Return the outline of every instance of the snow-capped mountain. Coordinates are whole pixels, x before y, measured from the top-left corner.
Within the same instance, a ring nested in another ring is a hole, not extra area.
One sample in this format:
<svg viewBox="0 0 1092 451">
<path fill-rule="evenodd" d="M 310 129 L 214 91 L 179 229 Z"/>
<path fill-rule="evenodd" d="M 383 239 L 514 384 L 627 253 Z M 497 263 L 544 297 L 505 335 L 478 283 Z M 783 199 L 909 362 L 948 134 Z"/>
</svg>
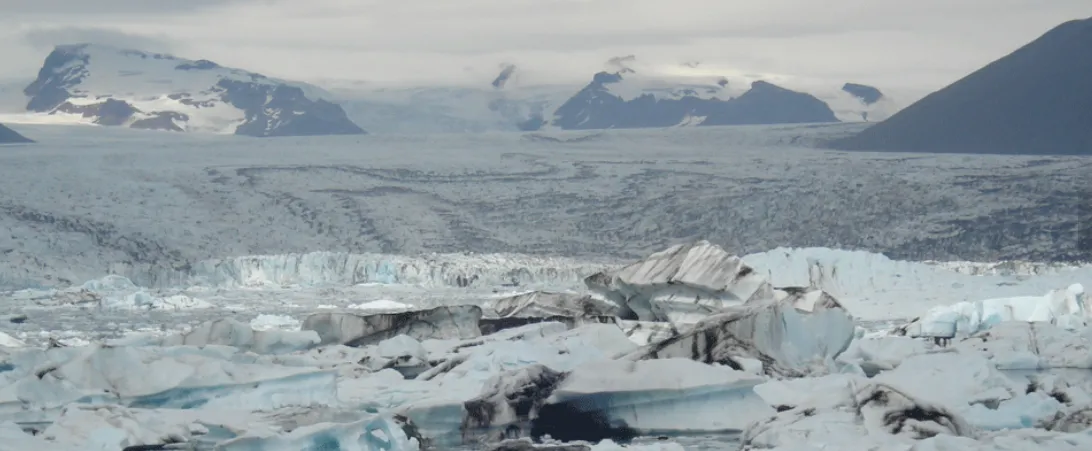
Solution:
<svg viewBox="0 0 1092 451">
<path fill-rule="evenodd" d="M 720 78 L 710 83 L 684 83 L 655 79 L 643 79 L 629 69 L 616 72 L 598 72 L 590 83 L 558 108 L 549 123 L 559 128 L 571 130 L 588 129 L 665 127 L 685 125 L 728 125 L 831 122 L 839 121 L 833 111 L 823 102 L 811 95 L 785 89 L 764 81 L 754 81 L 748 90 L 737 96 L 732 95 L 733 86 L 726 78 Z"/>
<path fill-rule="evenodd" d="M 875 88 L 851 83 L 827 87 L 807 85 L 802 89 L 793 84 L 790 89 L 757 77 L 730 76 L 655 75 L 630 68 L 635 58 L 617 59 L 608 62 L 609 70 L 596 73 L 588 85 L 527 85 L 521 80 L 522 70 L 513 64 L 503 64 L 492 81 L 485 79 L 479 87 L 370 88 L 367 84 L 349 84 L 333 82 L 350 117 L 369 130 L 392 133 L 514 131 L 533 131 L 545 128 L 575 130 L 619 128 L 647 128 L 704 125 L 767 124 L 881 121 L 898 110 L 896 103 Z"/>
<path fill-rule="evenodd" d="M 0 124 L 0 144 L 25 143 L 32 142 L 32 141 L 11 129 Z"/>
<path fill-rule="evenodd" d="M 46 59 L 35 81 L 25 88 L 26 111 L 56 116 L 60 120 L 144 129 L 232 134 L 261 137 L 306 135 L 361 134 L 365 131 L 351 121 L 339 105 L 328 100 L 331 96 L 315 86 L 281 80 L 242 70 L 224 67 L 208 60 L 189 60 L 166 55 L 94 44 L 58 45 Z"/>
<path fill-rule="evenodd" d="M 820 98 L 824 100 L 831 106 L 843 121 L 851 121 L 876 122 L 884 120 L 897 112 L 899 108 L 895 101 L 877 88 L 872 86 L 855 83 L 845 83 L 840 90 L 825 98 L 821 95 Z"/>
</svg>

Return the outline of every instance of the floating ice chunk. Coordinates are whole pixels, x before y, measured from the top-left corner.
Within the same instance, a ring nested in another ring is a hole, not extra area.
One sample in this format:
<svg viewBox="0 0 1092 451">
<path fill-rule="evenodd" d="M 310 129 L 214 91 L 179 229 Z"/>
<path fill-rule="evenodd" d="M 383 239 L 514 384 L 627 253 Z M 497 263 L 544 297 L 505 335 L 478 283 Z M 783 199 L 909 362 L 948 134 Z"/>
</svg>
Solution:
<svg viewBox="0 0 1092 451">
<path fill-rule="evenodd" d="M 755 386 L 754 391 L 769 405 L 780 411 L 795 408 L 799 406 L 834 405 L 844 400 L 848 394 L 849 387 L 855 384 L 864 384 L 868 381 L 856 375 L 846 374 L 833 374 L 818 377 L 790 379 L 771 380 Z"/>
<path fill-rule="evenodd" d="M 732 306 L 738 306 L 753 299 L 770 299 L 774 297 L 773 288 L 764 277 L 745 264 L 742 259 L 727 252 L 718 246 L 703 240 L 688 244 L 678 245 L 650 255 L 642 260 L 619 269 L 601 272 L 584 279 L 588 288 L 614 302 L 631 310 L 632 314 L 622 313 L 622 318 L 652 321 L 694 322 L 705 316 Z"/>
<path fill-rule="evenodd" d="M 1007 321 L 1042 322 L 1075 329 L 1084 327 L 1092 316 L 1092 310 L 1085 298 L 1084 287 L 1080 284 L 1073 284 L 1065 289 L 1053 290 L 1042 296 L 1031 296 L 989 299 L 972 302 L 963 302 L 931 309 L 924 315 L 901 329 L 906 335 L 916 337 L 935 337 L 948 338 L 971 335 Z"/>
<path fill-rule="evenodd" d="M 178 310 L 205 309 L 214 307 L 213 305 L 203 300 L 180 294 L 171 295 L 160 297 L 154 296 L 144 291 L 137 292 L 119 296 L 104 296 L 99 303 L 100 307 L 105 309 L 124 310 Z"/>
<path fill-rule="evenodd" d="M 240 437 L 219 444 L 216 449 L 226 451 L 287 451 L 310 450 L 394 451 L 416 451 L 420 449 L 420 444 L 417 438 L 408 436 L 403 424 L 385 415 L 349 423 L 323 423 L 297 428 L 286 434 Z"/>
<path fill-rule="evenodd" d="M 632 359 L 690 358 L 707 363 L 721 363 L 742 370 L 741 358 L 760 360 L 768 374 L 796 377 L 829 371 L 834 368 L 833 359 L 846 349 L 854 338 L 855 331 L 853 320 L 846 311 L 836 304 L 804 304 L 813 311 L 798 309 L 800 297 L 789 297 L 781 300 L 750 304 L 731 312 L 714 315 L 703 320 L 688 331 L 652 345 L 628 357 Z"/>
<path fill-rule="evenodd" d="M 379 369 L 393 368 L 408 378 L 414 377 L 430 367 L 428 353 L 419 341 L 406 335 L 399 335 L 380 342 L 374 349 L 376 364 L 380 365 Z"/>
<path fill-rule="evenodd" d="M 243 350 L 263 354 L 282 354 L 306 350 L 319 344 L 320 338 L 315 331 L 254 330 L 251 325 L 228 318 L 201 323 L 188 332 L 165 337 L 162 341 L 162 346 L 202 346 L 215 345 L 230 346 Z"/>
<path fill-rule="evenodd" d="M 299 330 L 301 325 L 301 321 L 295 318 L 285 315 L 279 315 L 261 314 L 250 321 L 251 328 L 258 331 L 277 329 L 282 330 Z"/>
<path fill-rule="evenodd" d="M 377 343 L 385 339 L 404 334 L 419 340 L 432 339 L 458 338 L 462 339 L 473 338 L 481 335 L 478 323 L 483 313 L 479 306 L 466 306 L 439 307 L 434 309 L 378 314 L 359 314 L 330 312 L 316 313 L 309 316 L 303 322 L 302 329 L 315 331 L 319 334 L 322 344 L 338 343 L 353 346 L 361 346 Z"/>
<path fill-rule="evenodd" d="M 0 422 L 0 446 L 4 449 L 17 450 L 21 451 L 25 450 L 50 451 L 84 451 L 89 450 L 82 445 L 84 444 L 58 443 L 48 441 L 39 436 L 26 432 L 17 424 L 13 422 Z"/>
<path fill-rule="evenodd" d="M 418 376 L 416 382 L 430 381 L 430 387 L 416 393 L 407 393 L 414 384 L 394 386 L 371 394 L 371 398 L 387 399 L 400 398 L 401 410 L 418 425 L 424 434 L 442 444 L 451 445 L 462 443 L 465 438 L 460 431 L 466 410 L 463 404 L 483 394 L 483 388 L 498 380 L 506 380 L 497 374 L 508 372 L 519 372 L 526 368 L 537 365 L 554 372 L 567 372 L 584 363 L 609 359 L 616 355 L 633 351 L 636 347 L 617 326 L 596 324 L 569 330 L 561 323 L 541 323 L 508 330 L 462 343 L 426 341 L 423 345 L 432 350 L 432 359 L 441 360 L 434 368 Z M 360 392 L 364 390 L 350 386 L 343 382 L 344 392 Z M 371 386 L 365 379 L 356 384 Z M 480 431 L 475 434 L 484 434 L 488 431 Z"/>
<path fill-rule="evenodd" d="M 974 404 L 997 402 L 1011 398 L 1025 388 L 998 371 L 989 360 L 976 353 L 941 352 L 915 355 L 909 357 L 896 368 L 877 375 L 874 380 L 919 394 L 933 401 L 956 407 Z"/>
<path fill-rule="evenodd" d="M 108 275 L 101 278 L 90 280 L 81 285 L 82 289 L 99 292 L 131 292 L 139 289 L 131 280 L 125 277 L 117 275 Z"/>
<path fill-rule="evenodd" d="M 1006 370 L 1029 370 L 1055 368 L 1069 368 L 1092 369 L 1092 339 L 1087 335 L 1067 330 L 1045 323 L 1004 322 L 962 341 L 955 345 L 957 349 L 967 352 L 975 352 L 988 358 L 996 368 Z"/>
<path fill-rule="evenodd" d="M 0 414 L 21 416 L 25 408 L 30 415 L 34 410 L 56 408 L 73 402 L 90 403 L 112 403 L 136 407 L 196 408 L 200 406 L 261 409 L 292 405 L 336 402 L 336 374 L 311 368 L 294 368 L 274 365 L 240 364 L 227 361 L 236 352 L 231 348 L 191 348 L 86 347 L 82 348 L 55 348 L 40 352 L 26 352 L 13 357 L 14 370 L 5 374 L 10 383 L 0 387 Z"/>
<path fill-rule="evenodd" d="M 775 411 L 752 390 L 766 379 L 722 366 L 704 364 L 686 359 L 664 359 L 647 361 L 594 361 L 577 367 L 555 389 L 540 412 L 537 421 L 548 435 L 560 439 L 577 434 L 582 422 L 603 420 L 614 428 L 630 428 L 648 433 L 690 433 L 712 431 L 741 431 L 751 422 L 771 415 Z"/>
<path fill-rule="evenodd" d="M 911 356 L 928 352 L 929 344 L 921 340 L 907 337 L 890 336 L 860 338 L 853 341 L 847 350 L 838 356 L 836 361 L 860 366 L 866 374 L 874 374 L 880 371 L 893 369 Z"/>
<path fill-rule="evenodd" d="M 572 317 L 595 316 L 613 316 L 619 314 L 619 306 L 612 302 L 594 297 L 586 294 L 537 291 L 533 291 L 491 301 L 490 307 L 501 317 L 542 317 L 561 316 Z"/>
<path fill-rule="evenodd" d="M 618 444 L 611 440 L 607 439 L 602 441 L 597 444 L 591 446 L 590 451 L 685 451 L 685 449 L 681 444 L 670 442 L 664 442 L 645 444 L 631 444 L 624 446 Z"/>
<path fill-rule="evenodd" d="M 619 321 L 619 325 L 633 342 L 641 346 L 648 345 L 652 343 L 660 342 L 679 335 L 680 333 L 679 327 L 671 323 L 643 321 Z"/>
<path fill-rule="evenodd" d="M 42 436 L 50 441 L 81 446 L 87 451 L 113 451 L 131 446 L 152 445 L 171 443 L 184 443 L 191 440 L 195 432 L 200 432 L 202 428 L 186 415 L 171 415 L 171 412 L 131 410 L 120 406 L 91 406 L 69 405 L 62 411 L 60 416 L 42 432 Z"/>
<path fill-rule="evenodd" d="M 1045 423 L 1047 430 L 1071 433 L 1082 433 L 1090 438 L 1092 435 L 1088 432 L 1092 431 L 1092 405 L 1087 405 L 1080 408 L 1067 412 L 1061 412 Z M 1091 438 L 1088 442 L 1092 442 Z"/>
<path fill-rule="evenodd" d="M 349 305 L 347 308 L 351 309 L 360 310 L 392 311 L 408 310 L 413 308 L 413 306 L 408 304 L 387 300 L 376 300 L 369 302 Z"/>
<path fill-rule="evenodd" d="M 909 393 L 881 383 L 871 382 L 859 383 L 857 378 L 847 378 L 842 389 L 833 386 L 825 387 L 831 392 L 811 399 L 812 403 L 798 406 L 752 424 L 742 435 L 740 449 L 813 450 L 907 450 L 926 439 L 940 435 L 975 438 L 980 432 L 957 414 L 943 406 L 924 401 Z"/>
<path fill-rule="evenodd" d="M 527 437 L 522 439 L 509 439 L 491 445 L 486 451 L 682 451 L 686 450 L 680 444 L 672 442 L 662 442 L 643 444 L 629 444 L 624 446 L 607 439 L 595 444 L 583 441 L 566 442 L 544 441 L 546 443 L 536 443 Z"/>
<path fill-rule="evenodd" d="M 3 332 L 0 332 L 0 347 L 14 348 L 18 348 L 26 346 L 24 342 L 9 335 Z"/>
</svg>

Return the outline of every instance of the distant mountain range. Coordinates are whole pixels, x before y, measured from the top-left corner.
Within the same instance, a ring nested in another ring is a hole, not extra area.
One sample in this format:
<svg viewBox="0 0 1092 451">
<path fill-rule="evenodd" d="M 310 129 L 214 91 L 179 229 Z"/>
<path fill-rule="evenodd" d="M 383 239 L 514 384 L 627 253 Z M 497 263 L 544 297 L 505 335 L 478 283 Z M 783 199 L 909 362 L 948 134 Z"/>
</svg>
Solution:
<svg viewBox="0 0 1092 451">
<path fill-rule="evenodd" d="M 857 122 L 882 120 L 897 111 L 897 103 L 874 87 L 852 83 L 821 90 L 794 91 L 763 80 L 728 79 L 724 77 L 660 76 L 645 74 L 626 68 L 597 72 L 585 86 L 555 85 L 522 86 L 514 82 L 519 73 L 517 65 L 505 64 L 490 83 L 475 87 L 369 88 L 365 86 L 347 86 L 337 91 L 350 117 L 367 129 L 408 133 L 424 131 L 435 132 L 530 131 L 545 129 L 576 130 L 753 124 L 784 124 L 810 122 Z"/>
<path fill-rule="evenodd" d="M 0 144 L 27 143 L 32 142 L 31 140 L 23 136 L 11 129 L 1 124 L 0 125 Z"/>
<path fill-rule="evenodd" d="M 103 125 L 156 130 L 210 132 L 260 137 L 304 135 L 360 134 L 365 132 L 350 120 L 340 106 L 323 98 L 324 93 L 315 86 L 281 80 L 238 69 L 227 68 L 206 60 L 187 60 L 168 55 L 89 44 L 57 46 L 48 56 L 35 81 L 23 90 L 28 99 L 25 110 L 57 116 L 61 120 L 72 120 Z"/>
<path fill-rule="evenodd" d="M 1092 18 L 1063 23 L 1025 46 L 909 106 L 888 119 L 864 130 L 856 135 L 829 143 L 832 148 L 851 150 L 868 150 L 1019 154 L 1092 154 Z"/>
<path fill-rule="evenodd" d="M 276 79 L 240 69 L 228 68 L 207 60 L 190 60 L 168 55 L 94 44 L 59 45 L 48 55 L 35 80 L 24 88 L 26 112 L 37 115 L 34 122 L 82 123 L 179 132 L 204 132 L 262 137 L 307 135 L 360 134 L 365 130 L 398 133 L 570 130 L 754 124 L 784 124 L 882 120 L 897 110 L 894 103 L 875 87 L 852 83 L 818 92 L 793 91 L 764 80 L 682 76 L 668 77 L 639 73 L 627 67 L 635 57 L 615 58 L 608 63 L 612 70 L 595 73 L 586 86 L 519 86 L 519 67 L 504 63 L 494 79 L 475 88 L 345 89 L 328 91 L 311 84 Z"/>
</svg>

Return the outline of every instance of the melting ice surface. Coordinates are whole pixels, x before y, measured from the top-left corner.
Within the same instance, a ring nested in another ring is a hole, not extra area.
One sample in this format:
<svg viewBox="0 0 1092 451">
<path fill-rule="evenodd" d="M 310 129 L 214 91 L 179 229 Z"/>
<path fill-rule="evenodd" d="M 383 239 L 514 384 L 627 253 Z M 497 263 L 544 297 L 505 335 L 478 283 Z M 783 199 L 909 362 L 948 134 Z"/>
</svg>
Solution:
<svg viewBox="0 0 1092 451">
<path fill-rule="evenodd" d="M 830 293 L 858 321 L 857 339 L 835 359 L 802 366 L 809 355 L 838 347 L 812 341 L 845 334 L 814 334 L 791 330 L 773 336 L 729 362 L 712 362 L 695 354 L 654 356 L 652 361 L 614 360 L 673 334 L 670 329 L 641 321 L 578 325 L 549 322 L 513 326 L 483 337 L 439 330 L 438 323 L 472 321 L 445 310 L 414 324 L 390 318 L 382 327 L 404 327 L 401 334 L 364 346 L 318 346 L 319 335 L 302 327 L 307 317 L 318 312 L 376 317 L 444 306 L 473 305 L 488 308 L 496 299 L 535 290 L 586 295 L 585 277 L 627 263 L 511 255 L 441 254 L 420 257 L 329 253 L 240 257 L 196 263 L 185 271 L 109 275 L 74 287 L 46 290 L 13 288 L 0 296 L 0 439 L 32 449 L 117 449 L 121 446 L 178 442 L 243 449 L 414 449 L 425 436 L 443 449 L 482 449 L 468 440 L 500 441 L 506 433 L 489 425 L 547 428 L 541 418 L 579 417 L 583 423 L 623 424 L 673 440 L 637 440 L 649 449 L 732 449 L 740 432 L 746 445 L 769 449 L 804 449 L 792 434 L 817 434 L 808 421 L 823 417 L 831 425 L 815 440 L 842 449 L 906 449 L 906 434 L 886 424 L 857 424 L 847 418 L 873 418 L 860 407 L 862 400 L 884 397 L 881 419 L 904 414 L 901 405 L 924 406 L 959 420 L 919 419 L 914 427 L 945 431 L 956 442 L 930 441 L 936 449 L 970 444 L 958 441 L 973 436 L 977 447 L 1027 438 L 991 436 L 997 431 L 1058 424 L 1051 433 L 1080 428 L 1079 412 L 1092 406 L 1092 380 L 1058 370 L 1092 371 L 1090 309 L 1084 290 L 1092 281 L 1092 267 L 1025 263 L 905 262 L 866 252 L 780 248 L 742 258 L 774 287 L 810 287 Z M 770 359 L 794 356 L 789 364 L 824 374 L 781 381 L 769 375 Z M 1009 449 L 1064 449 L 1065 438 L 1053 435 L 1029 440 L 1058 447 Z M 956 339 L 945 348 L 914 337 Z M 574 406 L 599 405 L 595 414 Z M 746 324 L 731 329 L 738 336 L 748 330 Z M 593 449 L 618 449 L 607 441 Z M 665 368 L 690 368 L 672 375 Z M 952 385 L 944 394 L 934 387 Z"/>
</svg>

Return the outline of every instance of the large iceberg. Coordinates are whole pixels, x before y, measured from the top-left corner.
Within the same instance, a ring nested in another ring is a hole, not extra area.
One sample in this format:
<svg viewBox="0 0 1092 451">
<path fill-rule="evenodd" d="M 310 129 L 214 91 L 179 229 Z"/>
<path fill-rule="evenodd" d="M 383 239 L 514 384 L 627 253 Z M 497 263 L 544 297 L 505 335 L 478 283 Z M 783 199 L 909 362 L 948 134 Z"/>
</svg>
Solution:
<svg viewBox="0 0 1092 451">
<path fill-rule="evenodd" d="M 707 363 L 723 364 L 741 370 L 753 362 L 760 362 L 762 371 L 770 375 L 796 377 L 829 371 L 835 368 L 834 358 L 847 349 L 855 336 L 853 318 L 831 298 L 824 297 L 822 292 L 802 290 L 794 296 L 747 305 L 730 312 L 709 316 L 684 333 L 651 344 L 629 357 L 634 359 L 687 358 Z"/>
<path fill-rule="evenodd" d="M 230 358 L 237 350 L 230 348 L 92 346 L 55 348 L 42 352 L 29 350 L 12 357 L 13 369 L 0 375 L 5 382 L 0 388 L 0 418 L 31 420 L 71 403 L 100 404 L 115 404 L 134 407 L 182 409 L 219 406 L 235 408 L 267 409 L 290 405 L 329 404 L 337 401 L 336 373 L 310 368 L 297 368 L 232 362 Z"/>
<path fill-rule="evenodd" d="M 693 322 L 709 314 L 753 300 L 773 299 L 774 289 L 763 276 L 744 263 L 742 259 L 707 241 L 699 241 L 694 243 L 678 245 L 650 255 L 640 261 L 618 269 L 600 272 L 585 279 L 587 287 L 633 312 L 633 319 L 653 321 Z"/>
<path fill-rule="evenodd" d="M 483 315 L 481 307 L 469 306 L 440 307 L 432 309 L 381 314 L 364 315 L 334 312 L 312 314 L 305 319 L 302 326 L 303 330 L 316 331 L 323 344 L 337 343 L 352 346 L 359 346 L 376 343 L 398 335 L 409 335 L 417 339 L 473 338 L 480 336 L 479 321 Z"/>
<path fill-rule="evenodd" d="M 572 317 L 595 316 L 612 316 L 620 313 L 617 304 L 585 294 L 557 292 L 535 291 L 494 300 L 490 305 L 499 317 L 540 317 L 563 316 Z"/>
<path fill-rule="evenodd" d="M 1071 328 L 1083 328 L 1092 317 L 1092 310 L 1084 296 L 1085 292 L 1083 285 L 1073 284 L 1064 289 L 1052 290 L 1044 295 L 988 299 L 971 302 L 962 302 L 947 306 L 935 307 L 907 325 L 900 328 L 900 332 L 908 336 L 942 338 L 949 339 L 959 336 L 963 337 L 983 331 L 1000 323 L 1011 321 L 1039 322 Z"/>
</svg>

